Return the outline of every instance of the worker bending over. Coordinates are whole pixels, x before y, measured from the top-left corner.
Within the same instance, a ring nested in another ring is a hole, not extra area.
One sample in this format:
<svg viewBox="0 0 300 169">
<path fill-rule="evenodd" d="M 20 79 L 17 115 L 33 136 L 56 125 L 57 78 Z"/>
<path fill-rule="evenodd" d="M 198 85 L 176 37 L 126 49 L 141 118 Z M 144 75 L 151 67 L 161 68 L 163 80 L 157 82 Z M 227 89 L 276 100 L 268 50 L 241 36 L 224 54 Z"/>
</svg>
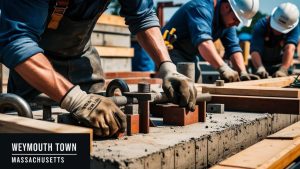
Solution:
<svg viewBox="0 0 300 169">
<path fill-rule="evenodd" d="M 252 59 L 253 66 L 256 68 L 256 74 L 263 78 L 267 78 L 270 74 L 274 77 L 281 77 L 288 76 L 288 70 L 292 63 L 295 52 L 296 46 L 298 42 L 299 32 L 299 28 L 298 24 L 299 20 L 299 12 L 297 8 L 294 4 L 288 2 L 281 4 L 277 7 L 273 9 L 271 16 L 264 17 L 257 21 L 254 27 L 250 50 Z"/>
<path fill-rule="evenodd" d="M 197 54 L 200 55 L 216 69 L 219 71 L 221 79 L 223 79 L 227 82 L 231 82 L 235 81 L 244 80 L 258 79 L 259 77 L 247 73 L 244 62 L 235 27 L 241 23 L 246 26 L 250 25 L 253 16 L 257 13 L 259 6 L 259 0 L 191 0 L 185 4 L 176 12 L 163 29 L 162 31 L 176 29 L 177 39 L 173 44 L 173 50 L 169 51 L 172 60 L 175 64 L 179 62 L 195 62 L 196 66 L 196 81 L 200 82 L 201 77 Z M 213 42 L 220 38 L 225 48 L 225 57 L 230 58 L 236 71 L 235 71 L 226 64 L 217 52 Z"/>
<path fill-rule="evenodd" d="M 107 7 L 110 1 L 94 0 L 0 0 L 0 54 L 1 62 L 7 66 L 10 70 L 8 86 L 8 92 L 14 93 L 28 100 L 34 98 L 41 92 L 46 94 L 54 100 L 60 103 L 61 108 L 68 110 L 77 120 L 90 127 L 94 128 L 95 135 L 104 136 L 111 136 L 118 132 L 124 132 L 126 125 L 125 114 L 110 100 L 102 96 L 92 93 L 97 93 L 101 91 L 104 84 L 103 72 L 101 67 L 100 58 L 96 50 L 91 46 L 90 37 L 94 27 L 98 19 Z M 136 34 L 139 42 L 146 50 L 154 60 L 159 68 L 158 73 L 163 80 L 163 88 L 169 98 L 190 110 L 193 110 L 195 105 L 196 90 L 192 81 L 188 78 L 177 72 L 176 67 L 171 61 L 160 32 L 158 19 L 153 11 L 153 2 L 150 0 L 145 1 L 141 0 L 119 0 L 121 7 L 121 15 L 125 17 L 125 20 L 132 34 Z"/>
</svg>

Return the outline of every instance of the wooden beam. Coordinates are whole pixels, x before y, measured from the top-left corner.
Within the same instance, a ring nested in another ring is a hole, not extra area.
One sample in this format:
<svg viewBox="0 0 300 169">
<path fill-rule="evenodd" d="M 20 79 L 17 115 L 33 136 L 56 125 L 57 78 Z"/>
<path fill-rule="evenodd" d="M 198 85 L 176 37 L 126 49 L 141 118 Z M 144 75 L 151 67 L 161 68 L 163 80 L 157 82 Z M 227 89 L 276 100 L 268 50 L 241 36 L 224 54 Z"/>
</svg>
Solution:
<svg viewBox="0 0 300 169">
<path fill-rule="evenodd" d="M 0 133 L 85 133 L 90 135 L 90 145 L 92 149 L 93 133 L 92 129 L 76 126 L 71 125 L 61 124 L 50 122 L 21 117 L 19 116 L 8 115 L 4 114 L 0 114 Z"/>
<path fill-rule="evenodd" d="M 249 81 L 237 82 L 230 83 L 226 83 L 225 86 L 256 86 L 273 87 L 285 87 L 290 85 L 294 80 L 296 76 L 289 76 L 287 77 L 283 77 L 275 78 L 265 79 Z"/>
<path fill-rule="evenodd" d="M 269 139 L 295 139 L 300 137 L 300 122 L 298 122 L 294 124 L 281 130 L 278 132 L 267 137 Z"/>
<path fill-rule="evenodd" d="M 212 95 L 212 99 L 209 103 L 218 103 L 225 104 L 225 110 L 228 111 L 256 112 L 269 113 L 291 114 L 299 114 L 300 108 L 300 100 L 297 98 L 289 98 L 269 97 L 247 96 L 224 95 Z"/>
<path fill-rule="evenodd" d="M 216 165 L 210 168 L 211 169 L 246 169 L 244 168 L 238 167 L 226 166 Z"/>
<path fill-rule="evenodd" d="M 113 47 L 117 47 L 130 48 L 131 47 L 130 36 L 128 35 L 120 35 L 116 34 L 102 33 L 93 32 L 91 36 L 91 42 L 93 46 L 102 46 Z"/>
<path fill-rule="evenodd" d="M 237 167 L 253 169 L 260 168 L 268 169 L 285 168 L 296 159 L 296 158 L 300 156 L 300 139 L 292 140 L 272 140 L 266 139 L 250 147 L 231 157 L 219 163 L 222 166 Z"/>
<path fill-rule="evenodd" d="M 98 20 L 97 23 L 112 25 L 120 26 L 124 27 L 128 27 L 127 26 L 125 23 L 125 19 L 123 17 L 119 16 L 106 14 L 102 14 Z"/>
<path fill-rule="evenodd" d="M 153 76 L 152 75 L 154 76 L 155 73 L 153 72 L 145 72 L 135 71 L 133 72 L 106 72 L 105 74 L 105 78 L 109 79 L 122 78 L 130 78 L 145 77 L 149 78 Z"/>
<path fill-rule="evenodd" d="M 117 57 L 126 57 L 126 58 L 130 57 L 130 58 L 134 56 L 134 49 L 132 48 L 113 47 L 96 46 L 95 47 L 101 57 L 108 57 L 112 58 Z"/>
<path fill-rule="evenodd" d="M 125 35 L 129 35 L 131 34 L 128 28 L 129 27 L 117 26 L 113 25 L 109 25 L 98 23 L 94 26 L 93 32 L 100 33 L 107 33 L 114 34 Z"/>
<path fill-rule="evenodd" d="M 230 95 L 250 96 L 255 96 L 274 97 L 278 97 L 295 98 L 299 98 L 300 96 L 300 90 L 291 88 L 287 88 L 269 87 L 247 86 L 225 86 L 221 87 L 215 86 L 203 86 L 202 88 L 202 92 L 205 93 L 209 92 L 211 94 Z"/>
<path fill-rule="evenodd" d="M 141 82 L 143 82 L 151 84 L 162 84 L 162 79 L 158 78 L 122 78 L 122 80 L 123 80 L 128 84 L 137 84 Z M 106 79 L 105 82 L 105 87 L 107 87 L 107 85 L 114 79 Z"/>
</svg>

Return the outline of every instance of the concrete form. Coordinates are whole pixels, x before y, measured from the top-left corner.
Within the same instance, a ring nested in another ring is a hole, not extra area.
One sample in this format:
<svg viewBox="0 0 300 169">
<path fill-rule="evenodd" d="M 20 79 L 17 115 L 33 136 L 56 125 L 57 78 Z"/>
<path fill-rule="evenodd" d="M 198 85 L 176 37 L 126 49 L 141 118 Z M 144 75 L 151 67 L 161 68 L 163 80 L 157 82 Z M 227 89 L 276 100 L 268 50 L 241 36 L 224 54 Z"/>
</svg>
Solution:
<svg viewBox="0 0 300 169">
<path fill-rule="evenodd" d="M 295 115 L 277 114 L 272 115 L 268 114 L 242 113 L 234 112 L 226 112 L 223 114 L 207 114 L 207 122 L 190 125 L 184 127 L 172 126 L 166 126 L 152 127 L 149 134 L 142 134 L 131 136 L 127 136 L 121 139 L 115 140 L 94 141 L 91 157 L 91 169 L 102 168 L 106 169 L 121 168 L 152 169 L 185 168 L 207 168 L 227 157 L 242 150 L 259 141 L 271 134 L 299 120 L 300 116 Z"/>
</svg>

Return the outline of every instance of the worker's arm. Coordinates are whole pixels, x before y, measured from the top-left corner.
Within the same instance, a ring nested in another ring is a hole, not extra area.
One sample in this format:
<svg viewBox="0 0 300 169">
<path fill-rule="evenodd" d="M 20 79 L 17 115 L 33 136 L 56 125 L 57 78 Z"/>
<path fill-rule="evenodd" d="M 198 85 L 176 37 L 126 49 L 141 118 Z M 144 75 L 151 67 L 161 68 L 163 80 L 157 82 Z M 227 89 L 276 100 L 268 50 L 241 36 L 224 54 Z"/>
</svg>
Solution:
<svg viewBox="0 0 300 169">
<path fill-rule="evenodd" d="M 198 49 L 200 54 L 205 60 L 211 64 L 213 68 L 218 69 L 223 65 L 225 64 L 222 58 L 218 54 L 213 42 L 211 41 L 213 40 L 208 40 L 203 42 L 198 45 Z"/>
<path fill-rule="evenodd" d="M 286 45 L 285 45 L 283 53 L 282 64 L 281 66 L 287 69 L 291 66 L 293 59 L 294 53 L 295 55 L 295 50 L 296 48 L 294 44 L 288 44 Z"/>
<path fill-rule="evenodd" d="M 268 25 L 267 20 L 266 18 L 262 18 L 254 25 L 250 47 L 251 61 L 256 70 L 255 74 L 259 76 L 261 77 L 259 78 L 268 78 L 269 75 L 264 66 L 262 62 L 261 53 L 263 53 L 264 49 L 264 42 L 265 32 L 267 28 Z"/>
<path fill-rule="evenodd" d="M 41 53 L 38 53 L 16 66 L 15 69 L 18 74 L 33 87 L 41 92 L 46 94 L 50 97 L 55 101 L 59 103 L 63 97 L 74 85 L 72 84 L 58 73 L 54 70 L 51 64 L 47 58 Z"/>
<path fill-rule="evenodd" d="M 243 56 L 241 52 L 236 52 L 232 54 L 230 58 L 231 61 L 235 70 L 239 72 L 246 71 L 246 69 Z"/>
<path fill-rule="evenodd" d="M 61 107 L 69 111 L 76 118 L 88 127 L 92 127 L 97 135 L 102 136 L 110 136 L 119 131 L 124 131 L 126 126 L 126 117 L 115 104 L 102 96 L 96 95 L 88 94 L 83 91 L 77 86 L 73 87 L 74 85 L 64 78 L 54 70 L 49 61 L 43 54 L 43 49 L 39 47 L 38 42 L 45 28 L 45 25 L 48 13 L 48 1 L 31 1 L 9 0 L 2 0 L 0 4 L 1 13 L 0 20 L 0 39 L 1 43 L 0 48 L 0 55 L 1 62 L 5 64 L 8 68 L 13 69 L 30 85 L 38 90 L 47 94 L 54 100 L 61 103 Z"/>
<path fill-rule="evenodd" d="M 283 50 L 283 54 L 282 63 L 280 67 L 273 75 L 273 77 L 283 77 L 288 76 L 288 70 L 292 63 L 293 59 L 293 58 L 295 51 L 296 48 L 294 44 L 286 44 Z"/>
<path fill-rule="evenodd" d="M 254 52 L 251 53 L 251 60 L 253 65 L 256 69 L 256 70 L 255 74 L 259 76 L 260 78 L 265 79 L 263 78 L 268 78 L 269 74 L 266 70 L 262 62 L 262 60 L 259 52 L 254 51 Z"/>
<path fill-rule="evenodd" d="M 167 95 L 173 102 L 185 107 L 191 110 L 194 110 L 195 106 L 197 92 L 193 82 L 190 79 L 183 75 L 178 73 L 176 69 L 176 66 L 172 63 L 165 45 L 159 28 L 159 24 L 158 19 L 154 11 L 153 1 L 133 0 L 119 0 L 121 5 L 121 9 L 120 14 L 125 17 L 125 21 L 129 28 L 132 34 L 136 34 L 139 43 L 149 54 L 155 62 L 158 67 L 158 72 L 159 76 L 163 79 L 163 88 Z"/>
<path fill-rule="evenodd" d="M 197 93 L 197 91 L 192 80 L 181 74 L 177 72 L 176 66 L 172 62 L 170 58 L 165 45 L 160 31 L 158 27 L 154 27 L 141 31 L 137 32 L 137 39 L 141 46 L 146 50 L 156 63 L 159 68 L 158 72 L 159 76 L 163 79 L 163 88 L 167 95 L 174 103 L 178 103 L 179 105 L 187 108 L 193 111 L 195 108 Z"/>
<path fill-rule="evenodd" d="M 227 82 L 239 81 L 239 77 L 238 73 L 230 68 L 222 59 L 217 52 L 212 40 L 207 40 L 205 41 L 204 41 L 198 45 L 198 50 L 201 56 L 207 61 L 216 69 L 219 71 L 221 78 Z"/>
<path fill-rule="evenodd" d="M 248 73 L 246 69 L 243 56 L 241 52 L 236 52 L 235 54 L 234 52 L 230 58 L 235 70 L 239 72 L 240 78 L 241 81 L 256 80 L 260 79 L 260 77 L 256 75 Z"/>
<path fill-rule="evenodd" d="M 153 27 L 146 30 L 138 32 L 136 35 L 139 43 L 147 52 L 152 58 L 155 61 L 156 65 L 161 65 L 159 64 L 166 61 L 170 61 L 171 62 L 167 49 L 164 42 L 162 38 L 162 35 L 160 31 L 159 27 Z"/>
</svg>

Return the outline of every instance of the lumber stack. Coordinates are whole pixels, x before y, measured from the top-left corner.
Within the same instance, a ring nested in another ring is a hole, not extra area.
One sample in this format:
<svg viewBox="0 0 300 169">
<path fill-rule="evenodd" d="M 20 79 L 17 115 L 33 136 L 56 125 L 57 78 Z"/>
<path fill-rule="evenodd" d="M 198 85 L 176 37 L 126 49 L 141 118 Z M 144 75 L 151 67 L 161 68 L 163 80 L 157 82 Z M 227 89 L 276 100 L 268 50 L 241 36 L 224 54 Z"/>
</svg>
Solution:
<svg viewBox="0 0 300 169">
<path fill-rule="evenodd" d="M 262 141 L 252 146 L 229 158 L 221 162 L 217 165 L 211 168 L 216 169 L 223 168 L 242 169 L 246 168 L 248 169 L 265 168 L 263 169 L 286 168 L 290 164 L 298 157 L 300 156 L 300 122 L 298 122 L 274 134 L 269 136 Z"/>
<path fill-rule="evenodd" d="M 202 85 L 202 93 L 210 93 L 212 97 L 211 103 L 225 104 L 225 111 L 245 111 L 250 112 L 271 113 L 290 114 L 294 114 L 299 115 L 300 111 L 300 94 L 298 89 L 292 88 L 284 88 L 291 84 L 294 80 L 296 76 L 291 76 L 285 77 L 278 78 L 257 80 L 251 81 L 240 82 L 228 83 L 223 86 L 206 85 Z"/>
<path fill-rule="evenodd" d="M 134 55 L 134 49 L 130 48 L 131 44 L 130 39 L 130 33 L 127 26 L 125 24 L 124 18 L 118 16 L 103 14 L 98 20 L 96 25 L 91 36 L 91 40 L 92 44 L 100 54 L 103 68 L 104 72 L 125 71 L 131 71 L 131 59 Z"/>
</svg>

